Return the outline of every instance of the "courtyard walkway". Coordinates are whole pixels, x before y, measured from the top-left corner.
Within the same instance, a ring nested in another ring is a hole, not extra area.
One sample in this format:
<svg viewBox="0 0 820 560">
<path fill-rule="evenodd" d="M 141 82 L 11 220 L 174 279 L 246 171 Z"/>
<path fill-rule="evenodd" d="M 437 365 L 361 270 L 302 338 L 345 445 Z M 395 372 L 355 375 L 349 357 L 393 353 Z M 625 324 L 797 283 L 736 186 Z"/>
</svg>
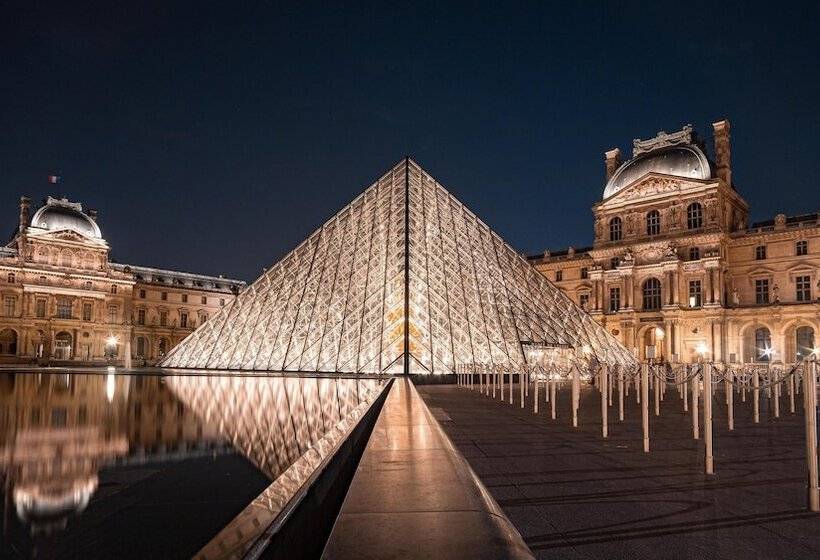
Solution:
<svg viewBox="0 0 820 560">
<path fill-rule="evenodd" d="M 610 413 L 610 437 L 605 441 L 600 434 L 600 396 L 587 386 L 581 393 L 580 428 L 572 429 L 569 416 L 570 398 L 568 386 L 559 392 L 557 421 L 551 420 L 541 392 L 538 415 L 533 414 L 531 392 L 525 409 L 520 408 L 518 388 L 514 406 L 453 385 L 419 386 L 419 393 L 537 557 L 569 559 L 716 559 L 761 558 L 820 559 L 820 515 L 806 511 L 804 439 L 800 395 L 795 416 L 788 412 L 788 397 L 781 397 L 781 418 L 772 419 L 768 401 L 761 397 L 761 424 L 752 424 L 751 395 L 745 404 L 735 397 L 735 432 L 727 431 L 724 394 L 714 395 L 715 476 L 703 475 L 703 442 L 692 439 L 691 416 L 685 415 L 676 391 L 670 389 L 661 405 L 661 417 L 650 415 L 651 453 L 642 453 L 640 411 L 632 392 L 626 400 L 626 422 L 617 422 L 617 392 Z"/>
</svg>

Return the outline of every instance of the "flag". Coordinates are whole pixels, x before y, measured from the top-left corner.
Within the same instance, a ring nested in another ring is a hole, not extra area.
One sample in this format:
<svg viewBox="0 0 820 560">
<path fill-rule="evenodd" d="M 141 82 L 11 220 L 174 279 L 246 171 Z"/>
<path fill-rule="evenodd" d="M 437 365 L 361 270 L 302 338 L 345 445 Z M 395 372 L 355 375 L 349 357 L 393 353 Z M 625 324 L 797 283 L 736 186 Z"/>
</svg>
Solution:
<svg viewBox="0 0 820 560">
<path fill-rule="evenodd" d="M 51 184 L 57 184 L 61 178 L 60 176 L 53 175 L 49 175 L 48 178 L 48 182 Z"/>
</svg>

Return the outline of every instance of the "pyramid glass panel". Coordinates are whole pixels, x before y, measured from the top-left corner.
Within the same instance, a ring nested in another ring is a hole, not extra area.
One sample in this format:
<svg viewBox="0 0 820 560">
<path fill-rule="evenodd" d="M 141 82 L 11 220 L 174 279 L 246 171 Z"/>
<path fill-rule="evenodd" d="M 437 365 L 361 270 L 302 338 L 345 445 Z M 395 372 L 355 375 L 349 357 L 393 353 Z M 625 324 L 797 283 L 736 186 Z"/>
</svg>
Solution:
<svg viewBox="0 0 820 560">
<path fill-rule="evenodd" d="M 410 158 L 403 160 L 260 277 L 231 303 L 174 349 L 161 365 L 174 368 L 378 374 L 385 373 L 452 373 L 458 365 L 481 364 L 487 367 L 518 367 L 527 363 L 525 347 L 530 344 L 571 348 L 579 363 L 590 354 L 610 364 L 634 364 L 634 357 L 601 326 L 574 303 Z M 300 428 L 300 438 L 310 431 L 309 426 Z"/>
</svg>

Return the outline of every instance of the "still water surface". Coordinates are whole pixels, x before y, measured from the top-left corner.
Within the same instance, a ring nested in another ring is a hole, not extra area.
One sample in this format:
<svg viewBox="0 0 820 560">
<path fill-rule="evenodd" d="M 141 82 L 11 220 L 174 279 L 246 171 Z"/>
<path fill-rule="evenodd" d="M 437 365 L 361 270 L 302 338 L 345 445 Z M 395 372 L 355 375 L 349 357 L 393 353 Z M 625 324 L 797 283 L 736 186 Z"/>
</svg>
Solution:
<svg viewBox="0 0 820 560">
<path fill-rule="evenodd" d="M 377 392 L 381 380 L 311 377 L 173 376 L 98 374 L 0 373 L 0 469 L 2 473 L 3 523 L 2 558 L 116 558 L 135 557 L 190 558 L 204 547 L 252 501 L 321 438 Z"/>
</svg>

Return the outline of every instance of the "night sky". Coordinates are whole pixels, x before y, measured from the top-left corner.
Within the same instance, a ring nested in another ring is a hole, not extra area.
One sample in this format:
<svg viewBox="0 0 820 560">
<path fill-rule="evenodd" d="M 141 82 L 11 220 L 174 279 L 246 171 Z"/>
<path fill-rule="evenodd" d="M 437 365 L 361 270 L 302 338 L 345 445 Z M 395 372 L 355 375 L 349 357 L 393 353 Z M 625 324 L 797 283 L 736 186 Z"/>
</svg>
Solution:
<svg viewBox="0 0 820 560">
<path fill-rule="evenodd" d="M 362 8 L 330 8 L 308 3 L 219 2 L 116 2 L 82 7 L 80 2 L 26 2 L 4 6 L 0 33 L 0 234 L 10 236 L 16 225 L 18 196 L 28 195 L 37 203 L 48 194 L 61 194 L 100 211 L 100 224 L 116 261 L 251 279 L 289 250 L 405 155 L 410 155 L 519 251 L 536 252 L 592 242 L 591 204 L 600 199 L 604 184 L 603 150 L 616 146 L 631 154 L 631 140 L 691 123 L 711 141 L 711 121 L 731 119 L 734 180 L 756 220 L 820 210 L 817 163 L 820 150 L 820 11 L 816 4 L 655 2 L 630 4 L 573 2 L 530 4 L 499 2 L 465 5 L 414 2 L 403 10 L 386 1 Z M 53 189 L 45 180 L 52 173 L 64 177 Z"/>
</svg>

